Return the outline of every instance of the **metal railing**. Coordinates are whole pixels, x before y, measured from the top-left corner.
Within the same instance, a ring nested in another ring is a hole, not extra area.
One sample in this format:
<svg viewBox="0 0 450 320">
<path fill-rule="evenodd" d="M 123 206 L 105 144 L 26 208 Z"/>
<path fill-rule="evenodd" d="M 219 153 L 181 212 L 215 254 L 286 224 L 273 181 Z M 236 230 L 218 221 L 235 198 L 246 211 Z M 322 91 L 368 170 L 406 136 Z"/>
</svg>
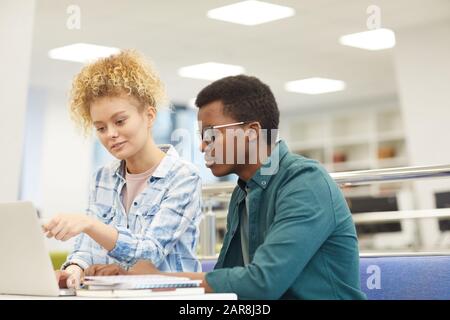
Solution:
<svg viewBox="0 0 450 320">
<path fill-rule="evenodd" d="M 445 177 L 450 177 L 450 165 L 437 165 L 435 166 L 426 166 L 406 167 L 370 170 L 352 171 L 346 172 L 330 173 L 330 175 L 340 186 L 348 186 L 366 184 L 379 182 L 380 183 L 418 179 Z M 231 193 L 237 184 L 226 182 L 211 185 L 207 185 L 202 188 L 203 197 L 209 197 Z"/>
<path fill-rule="evenodd" d="M 331 177 L 340 185 L 358 185 L 378 182 L 383 183 L 391 181 L 399 181 L 421 179 L 427 178 L 446 177 L 450 176 L 450 165 L 438 165 L 436 166 L 425 166 L 407 167 L 383 169 L 354 171 L 338 173 L 330 173 Z"/>
<path fill-rule="evenodd" d="M 360 185 L 422 179 L 450 177 L 450 165 L 437 165 L 433 166 L 420 166 L 370 170 L 352 171 L 348 172 L 330 173 L 335 182 L 342 187 Z M 354 224 L 366 224 L 379 223 L 409 219 L 442 218 L 450 218 L 450 209 L 435 209 L 431 210 L 416 210 L 385 212 L 379 212 L 361 213 L 353 215 Z M 215 218 L 212 212 L 212 205 L 208 204 L 208 227 L 202 227 L 203 234 L 200 235 L 201 253 L 203 257 L 208 257 L 215 256 L 215 223 L 210 220 Z M 212 185 L 207 185 L 202 188 L 203 199 L 206 204 L 210 203 L 211 199 L 223 201 L 227 201 L 237 184 L 228 183 L 219 183 Z M 214 243 L 206 243 L 206 241 L 213 241 Z"/>
<path fill-rule="evenodd" d="M 360 213 L 352 215 L 355 224 L 371 224 L 383 222 L 388 222 L 406 220 L 410 219 L 441 218 L 450 218 L 450 208 L 446 209 L 414 210 L 392 211 Z"/>
</svg>

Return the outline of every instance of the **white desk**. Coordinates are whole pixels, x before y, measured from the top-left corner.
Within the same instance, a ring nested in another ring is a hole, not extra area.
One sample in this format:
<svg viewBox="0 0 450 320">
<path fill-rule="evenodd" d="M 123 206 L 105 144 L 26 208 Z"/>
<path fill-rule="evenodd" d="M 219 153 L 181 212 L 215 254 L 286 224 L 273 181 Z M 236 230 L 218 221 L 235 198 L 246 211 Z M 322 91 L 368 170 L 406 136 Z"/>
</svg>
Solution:
<svg viewBox="0 0 450 320">
<path fill-rule="evenodd" d="M 237 295 L 233 293 L 211 293 L 209 294 L 187 295 L 176 295 L 172 296 L 168 295 L 162 296 L 158 296 L 122 298 L 107 298 L 109 299 L 102 298 L 80 297 L 74 296 L 56 297 L 38 296 L 16 295 L 0 295 L 0 300 L 237 300 Z"/>
</svg>

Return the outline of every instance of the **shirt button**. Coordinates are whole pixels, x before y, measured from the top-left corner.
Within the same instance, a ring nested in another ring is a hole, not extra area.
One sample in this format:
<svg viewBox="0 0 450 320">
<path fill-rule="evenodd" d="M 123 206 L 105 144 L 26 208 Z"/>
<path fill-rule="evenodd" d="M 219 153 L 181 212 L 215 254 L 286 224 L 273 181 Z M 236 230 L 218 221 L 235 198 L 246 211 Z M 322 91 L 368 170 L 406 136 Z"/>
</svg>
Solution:
<svg viewBox="0 0 450 320">
<path fill-rule="evenodd" d="M 102 215 L 104 218 L 108 215 L 106 213 Z"/>
<path fill-rule="evenodd" d="M 261 183 L 264 187 L 266 185 L 266 181 L 262 181 Z"/>
<path fill-rule="evenodd" d="M 135 207 L 136 206 L 139 204 L 136 202 L 133 203 Z"/>
</svg>

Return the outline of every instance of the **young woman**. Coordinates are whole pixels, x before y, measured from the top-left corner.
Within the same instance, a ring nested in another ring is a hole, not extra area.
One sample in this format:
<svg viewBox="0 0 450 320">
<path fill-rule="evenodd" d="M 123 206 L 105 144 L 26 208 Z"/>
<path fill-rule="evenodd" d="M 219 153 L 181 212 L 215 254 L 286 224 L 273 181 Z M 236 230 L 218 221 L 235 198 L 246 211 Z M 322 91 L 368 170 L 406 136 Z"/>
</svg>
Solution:
<svg viewBox="0 0 450 320">
<path fill-rule="evenodd" d="M 201 212 L 201 183 L 197 169 L 191 164 L 182 160 L 171 145 L 157 146 L 152 137 L 151 128 L 156 116 L 156 108 L 164 98 L 164 88 L 156 73 L 143 57 L 134 51 L 124 51 L 120 53 L 85 66 L 75 78 L 72 86 L 70 109 L 74 120 L 88 133 L 93 126 L 101 143 L 118 161 L 99 169 L 94 175 L 91 187 L 87 214 L 58 214 L 43 227 L 48 236 L 64 241 L 78 235 L 73 250 L 57 275 L 61 286 L 75 287 L 79 285 L 84 269 L 94 264 L 118 264 L 126 270 L 143 258 L 165 271 L 200 271 L 201 266 L 195 255 Z"/>
</svg>

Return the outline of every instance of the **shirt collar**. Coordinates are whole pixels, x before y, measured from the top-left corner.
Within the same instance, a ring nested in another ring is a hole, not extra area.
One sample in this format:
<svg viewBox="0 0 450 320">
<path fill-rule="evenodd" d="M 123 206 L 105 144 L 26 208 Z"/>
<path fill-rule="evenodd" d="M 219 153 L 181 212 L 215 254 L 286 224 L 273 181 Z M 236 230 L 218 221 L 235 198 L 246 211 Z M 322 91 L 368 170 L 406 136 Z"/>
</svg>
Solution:
<svg viewBox="0 0 450 320">
<path fill-rule="evenodd" d="M 252 187 L 252 184 L 255 184 L 259 186 L 264 189 L 266 189 L 271 179 L 278 171 L 280 162 L 282 159 L 289 151 L 287 144 L 282 140 L 278 140 L 276 144 L 269 157 L 259 169 L 255 173 L 246 185 L 244 180 L 242 182 L 247 186 Z M 239 186 L 239 180 L 238 183 Z"/>
<path fill-rule="evenodd" d="M 162 151 L 166 153 L 166 156 L 162 159 L 160 163 L 155 170 L 152 175 L 152 177 L 159 178 L 164 178 L 168 173 L 175 163 L 179 158 L 179 154 L 173 146 L 169 144 L 162 144 L 157 147 Z M 112 175 L 116 175 L 123 179 L 124 179 L 125 167 L 125 160 L 116 162 L 113 166 Z"/>
</svg>

